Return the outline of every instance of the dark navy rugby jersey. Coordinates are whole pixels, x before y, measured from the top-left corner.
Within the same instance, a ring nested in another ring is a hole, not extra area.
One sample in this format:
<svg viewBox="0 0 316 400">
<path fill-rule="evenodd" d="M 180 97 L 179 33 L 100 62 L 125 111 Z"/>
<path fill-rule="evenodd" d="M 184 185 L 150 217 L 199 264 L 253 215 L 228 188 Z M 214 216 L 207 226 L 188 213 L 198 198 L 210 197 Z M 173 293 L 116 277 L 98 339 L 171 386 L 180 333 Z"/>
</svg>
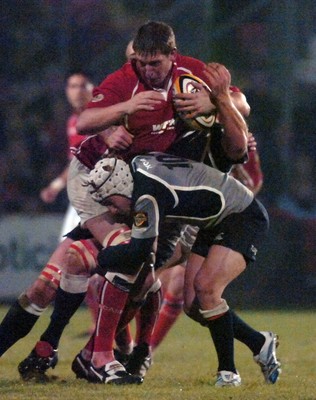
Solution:
<svg viewBox="0 0 316 400">
<path fill-rule="evenodd" d="M 239 213 L 246 209 L 253 200 L 253 193 L 238 181 L 229 175 L 195 161 L 161 153 L 149 153 L 151 154 L 134 157 L 131 166 L 134 179 L 133 202 L 133 222 L 131 240 L 129 244 L 110 247 L 103 249 L 99 258 L 99 263 L 105 265 L 108 271 L 116 271 L 118 265 L 124 265 L 124 270 L 132 272 L 144 262 L 150 253 L 154 250 L 153 246 L 156 239 L 159 235 L 160 224 L 165 220 L 174 220 L 208 229 L 217 224 L 227 216 L 233 213 Z"/>
</svg>

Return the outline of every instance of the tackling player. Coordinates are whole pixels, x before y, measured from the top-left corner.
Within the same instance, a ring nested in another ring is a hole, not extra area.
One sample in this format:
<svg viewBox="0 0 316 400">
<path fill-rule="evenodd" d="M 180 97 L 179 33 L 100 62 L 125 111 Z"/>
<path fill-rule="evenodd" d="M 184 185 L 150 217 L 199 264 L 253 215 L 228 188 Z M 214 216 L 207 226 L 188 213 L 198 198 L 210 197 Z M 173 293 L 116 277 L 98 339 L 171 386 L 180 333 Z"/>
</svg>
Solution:
<svg viewBox="0 0 316 400">
<path fill-rule="evenodd" d="M 130 288 L 125 276 L 137 276 L 152 253 L 156 253 L 160 225 L 163 220 L 180 221 L 200 227 L 196 243 L 193 247 L 193 256 L 198 255 L 204 248 L 208 248 L 208 254 L 204 256 L 203 269 L 213 276 L 213 280 L 203 279 L 204 285 L 202 290 L 195 291 L 194 297 L 190 300 L 192 278 L 185 282 L 186 310 L 190 317 L 209 328 L 219 357 L 219 368 L 216 386 L 240 386 L 241 380 L 235 368 L 233 347 L 234 331 L 238 318 L 221 296 L 226 286 L 240 274 L 248 264 L 255 261 L 258 249 L 268 229 L 268 216 L 263 206 L 246 187 L 228 175 L 194 161 L 159 153 L 145 156 L 137 156 L 132 163 L 132 179 L 128 177 L 128 168 L 122 161 L 112 160 L 101 160 L 90 174 L 91 193 L 95 200 L 108 206 L 115 215 L 128 215 L 133 203 L 133 221 L 131 240 L 128 244 L 105 248 L 98 255 L 98 272 L 107 278 L 102 293 L 98 324 L 98 330 L 93 338 L 94 343 L 114 312 L 109 308 L 108 297 L 121 298 L 120 292 L 124 291 L 127 299 Z M 276 339 L 273 335 L 271 345 L 265 346 L 271 332 L 259 333 L 259 339 L 253 330 L 252 345 L 256 360 L 269 375 L 270 383 L 275 383 L 278 377 L 280 364 L 275 355 Z M 100 346 L 92 355 L 91 365 L 84 361 L 80 372 L 87 372 L 86 379 L 97 382 L 104 373 L 106 354 Z M 109 279 L 120 279 L 120 286 L 110 284 Z M 121 177 L 121 187 L 115 182 L 115 175 Z M 105 181 L 112 181 L 112 187 L 104 185 Z M 75 369 L 79 375 L 78 359 Z M 189 264 L 189 276 L 193 266 Z M 120 308 L 112 302 L 112 308 Z"/>
</svg>

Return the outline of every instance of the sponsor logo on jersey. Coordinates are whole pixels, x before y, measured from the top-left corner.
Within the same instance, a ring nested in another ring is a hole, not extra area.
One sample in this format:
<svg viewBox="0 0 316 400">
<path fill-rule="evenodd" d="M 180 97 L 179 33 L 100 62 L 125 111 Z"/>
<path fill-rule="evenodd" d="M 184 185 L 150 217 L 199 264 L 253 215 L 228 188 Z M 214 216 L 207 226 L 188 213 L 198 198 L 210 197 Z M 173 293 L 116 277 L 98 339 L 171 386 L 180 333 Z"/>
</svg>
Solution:
<svg viewBox="0 0 316 400">
<path fill-rule="evenodd" d="M 253 245 L 251 245 L 251 249 L 250 250 L 253 254 L 255 257 L 258 251 L 257 248 Z"/>
<path fill-rule="evenodd" d="M 224 237 L 224 232 L 222 232 L 218 234 L 214 239 L 214 241 L 222 241 Z"/>
<path fill-rule="evenodd" d="M 148 170 L 152 168 L 153 168 L 149 161 L 145 159 L 140 159 L 140 160 L 145 168 Z"/>
<path fill-rule="evenodd" d="M 161 134 L 167 130 L 173 129 L 175 125 L 175 120 L 173 117 L 171 120 L 165 121 L 161 124 L 157 124 L 153 125 L 152 130 L 152 134 Z"/>
<path fill-rule="evenodd" d="M 101 94 L 98 94 L 92 98 L 91 102 L 95 102 L 94 103 L 102 101 L 104 99 L 104 95 L 100 93 Z"/>
<path fill-rule="evenodd" d="M 134 225 L 138 228 L 147 227 L 148 225 L 148 218 L 147 213 L 143 212 L 136 212 L 134 215 Z"/>
</svg>

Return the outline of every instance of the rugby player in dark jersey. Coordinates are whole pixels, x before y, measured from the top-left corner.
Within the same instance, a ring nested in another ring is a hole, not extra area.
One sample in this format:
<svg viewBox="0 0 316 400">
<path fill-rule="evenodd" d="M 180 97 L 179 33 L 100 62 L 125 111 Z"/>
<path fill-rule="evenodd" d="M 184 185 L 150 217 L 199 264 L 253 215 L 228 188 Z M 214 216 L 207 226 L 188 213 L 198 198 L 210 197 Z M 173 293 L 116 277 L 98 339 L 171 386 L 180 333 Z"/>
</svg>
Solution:
<svg viewBox="0 0 316 400">
<path fill-rule="evenodd" d="M 150 255 L 156 252 L 160 226 L 163 220 L 179 221 L 201 227 L 192 251 L 194 255 L 203 257 L 203 277 L 200 282 L 194 282 L 194 296 L 191 292 L 192 277 L 185 283 L 186 310 L 189 316 L 209 328 L 219 356 L 218 378 L 215 386 L 239 386 L 241 381 L 235 367 L 233 354 L 234 326 L 238 318 L 223 299 L 222 294 L 227 285 L 239 275 L 249 263 L 255 261 L 257 252 L 268 228 L 268 216 L 263 206 L 246 187 L 228 175 L 194 161 L 163 154 L 156 154 L 136 157 L 132 163 L 134 186 L 132 202 L 129 198 L 128 187 L 132 187 L 131 180 L 121 179 L 125 186 L 124 192 L 119 190 L 113 179 L 113 187 L 102 185 L 102 181 L 107 181 L 112 173 L 120 176 L 127 175 L 125 167 L 121 160 L 116 166 L 108 160 L 100 161 L 90 175 L 91 192 L 95 200 L 107 205 L 114 214 L 128 214 L 133 203 L 133 223 L 130 243 L 106 248 L 100 252 L 98 258 L 99 272 L 107 278 L 102 294 L 99 318 L 100 330 L 107 325 L 107 321 L 113 313 L 109 308 L 108 297 L 119 298 L 118 293 L 124 291 L 128 292 L 130 284 L 123 276 L 136 276 Z M 257 357 L 256 361 L 263 367 L 269 368 L 268 374 L 270 383 L 277 379 L 280 365 L 275 354 L 275 336 L 268 341 L 270 349 L 264 347 L 265 337 L 258 343 L 254 334 L 252 346 Z M 96 381 L 101 371 L 90 364 L 87 380 Z M 102 359 L 101 346 L 92 356 L 92 364 Z M 116 280 L 120 281 L 120 285 L 109 285 Z M 199 275 L 192 264 L 193 274 Z M 187 273 L 192 275 L 192 269 Z"/>
</svg>

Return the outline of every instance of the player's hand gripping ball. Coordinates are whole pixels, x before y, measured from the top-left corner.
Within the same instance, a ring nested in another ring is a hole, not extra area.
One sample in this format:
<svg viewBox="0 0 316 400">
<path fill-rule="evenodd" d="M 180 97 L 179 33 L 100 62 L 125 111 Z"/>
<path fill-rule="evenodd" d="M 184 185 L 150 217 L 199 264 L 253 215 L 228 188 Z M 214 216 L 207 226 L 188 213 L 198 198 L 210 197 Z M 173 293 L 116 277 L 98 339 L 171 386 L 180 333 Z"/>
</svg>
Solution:
<svg viewBox="0 0 316 400">
<path fill-rule="evenodd" d="M 202 84 L 205 88 L 211 92 L 211 90 L 205 82 L 201 79 L 194 75 L 190 74 L 183 74 L 176 78 L 173 88 L 175 94 L 182 93 L 194 93 L 199 90 L 193 86 L 192 81 Z M 197 117 L 193 118 L 187 118 L 186 113 L 178 113 L 181 119 L 183 119 L 192 129 L 196 130 L 207 129 L 211 127 L 214 123 L 216 119 L 216 109 L 211 114 Z"/>
</svg>

